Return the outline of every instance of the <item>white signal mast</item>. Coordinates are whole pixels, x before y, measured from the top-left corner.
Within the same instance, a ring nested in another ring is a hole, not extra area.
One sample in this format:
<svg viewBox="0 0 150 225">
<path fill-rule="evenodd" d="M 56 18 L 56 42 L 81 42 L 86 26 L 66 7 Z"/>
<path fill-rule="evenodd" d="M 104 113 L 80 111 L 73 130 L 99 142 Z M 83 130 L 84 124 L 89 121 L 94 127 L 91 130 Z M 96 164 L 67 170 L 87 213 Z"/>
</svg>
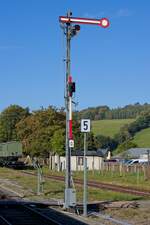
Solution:
<svg viewBox="0 0 150 225">
<path fill-rule="evenodd" d="M 76 205 L 76 193 L 71 180 L 71 151 L 74 147 L 73 133 L 72 130 L 72 96 L 75 91 L 75 83 L 72 78 L 71 73 L 70 66 L 71 62 L 70 57 L 70 46 L 71 38 L 77 34 L 80 30 L 80 26 L 78 24 L 94 25 L 98 25 L 103 28 L 107 28 L 110 24 L 108 19 L 106 18 L 96 19 L 84 18 L 80 18 L 72 17 L 72 12 L 68 11 L 67 16 L 60 16 L 59 18 L 59 22 L 63 24 L 64 26 L 66 38 L 66 85 L 65 98 L 66 118 L 66 148 L 65 146 L 66 154 L 66 166 L 65 187 L 65 195 L 64 208 L 69 209 L 67 208 L 72 207 Z M 76 24 L 74 25 L 72 27 L 72 24 Z"/>
</svg>

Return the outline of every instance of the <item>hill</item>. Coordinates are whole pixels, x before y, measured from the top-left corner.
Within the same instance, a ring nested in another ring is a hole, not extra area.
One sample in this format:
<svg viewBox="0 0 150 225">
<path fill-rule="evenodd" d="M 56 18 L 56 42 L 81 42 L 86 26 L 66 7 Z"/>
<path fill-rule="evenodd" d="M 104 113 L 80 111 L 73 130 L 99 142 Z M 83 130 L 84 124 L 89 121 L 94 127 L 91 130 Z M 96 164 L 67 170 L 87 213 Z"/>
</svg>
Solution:
<svg viewBox="0 0 150 225">
<path fill-rule="evenodd" d="M 97 121 L 95 120 L 114 119 L 135 119 L 143 112 L 149 111 L 150 109 L 150 104 L 147 103 L 143 104 L 143 105 L 137 102 L 137 103 L 124 106 L 125 107 L 112 108 L 112 109 L 108 106 L 106 105 L 94 107 L 90 107 L 82 110 L 78 112 L 78 115 L 79 119 L 83 119 L 86 118 Z"/>
<path fill-rule="evenodd" d="M 134 138 L 133 141 L 135 143 L 139 146 L 137 147 L 143 147 L 147 148 L 145 147 L 150 147 L 150 128 L 145 128 L 147 129 L 144 129 L 137 133 Z"/>
<path fill-rule="evenodd" d="M 102 120 L 92 121 L 92 130 L 95 136 L 96 135 L 101 134 L 101 135 L 108 136 L 112 137 L 119 132 L 120 129 L 123 125 L 128 124 L 134 121 L 134 119 L 116 119 L 112 120 Z"/>
</svg>

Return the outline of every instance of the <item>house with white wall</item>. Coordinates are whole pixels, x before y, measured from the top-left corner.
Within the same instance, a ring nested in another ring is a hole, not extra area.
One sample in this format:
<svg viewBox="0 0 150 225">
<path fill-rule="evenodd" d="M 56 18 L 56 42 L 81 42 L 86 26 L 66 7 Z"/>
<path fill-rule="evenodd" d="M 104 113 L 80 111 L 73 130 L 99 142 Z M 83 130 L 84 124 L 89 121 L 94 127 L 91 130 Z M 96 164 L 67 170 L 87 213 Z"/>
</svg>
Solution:
<svg viewBox="0 0 150 225">
<path fill-rule="evenodd" d="M 104 159 L 106 158 L 108 154 L 108 150 L 106 149 L 99 149 L 97 150 L 88 150 L 86 154 L 87 162 L 88 171 L 89 170 L 101 170 L 103 163 Z M 82 150 L 75 150 L 77 151 L 72 151 L 71 156 L 71 170 L 74 171 L 82 171 L 84 168 L 84 158 L 83 160 L 84 155 L 84 151 Z M 66 157 L 64 156 L 60 156 L 57 155 L 53 156 L 53 168 L 57 168 L 58 171 L 62 171 L 66 169 Z"/>
</svg>

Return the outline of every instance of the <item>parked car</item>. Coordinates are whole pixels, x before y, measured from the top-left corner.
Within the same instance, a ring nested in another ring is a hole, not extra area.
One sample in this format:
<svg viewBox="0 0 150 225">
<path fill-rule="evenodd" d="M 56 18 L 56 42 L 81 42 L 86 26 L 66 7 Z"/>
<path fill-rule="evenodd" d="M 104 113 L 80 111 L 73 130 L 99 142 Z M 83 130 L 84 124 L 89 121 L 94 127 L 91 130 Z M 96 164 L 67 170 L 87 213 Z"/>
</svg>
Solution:
<svg viewBox="0 0 150 225">
<path fill-rule="evenodd" d="M 132 159 L 128 161 L 127 161 L 126 165 L 127 165 L 130 166 L 128 165 L 140 164 L 148 162 L 148 160 L 146 159 Z"/>
</svg>

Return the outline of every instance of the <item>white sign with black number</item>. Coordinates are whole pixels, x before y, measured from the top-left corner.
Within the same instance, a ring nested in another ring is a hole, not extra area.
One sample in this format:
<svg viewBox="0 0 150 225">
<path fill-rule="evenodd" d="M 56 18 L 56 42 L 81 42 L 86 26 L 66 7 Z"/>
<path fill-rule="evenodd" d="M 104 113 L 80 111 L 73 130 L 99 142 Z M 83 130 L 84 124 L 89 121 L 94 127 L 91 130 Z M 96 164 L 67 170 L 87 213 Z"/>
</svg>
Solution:
<svg viewBox="0 0 150 225">
<path fill-rule="evenodd" d="M 90 132 L 91 127 L 90 126 L 90 120 L 88 119 L 82 119 L 81 122 L 81 132 L 87 133 L 85 132 Z"/>
<path fill-rule="evenodd" d="M 70 148 L 74 148 L 74 140 L 69 140 L 69 146 Z"/>
</svg>

